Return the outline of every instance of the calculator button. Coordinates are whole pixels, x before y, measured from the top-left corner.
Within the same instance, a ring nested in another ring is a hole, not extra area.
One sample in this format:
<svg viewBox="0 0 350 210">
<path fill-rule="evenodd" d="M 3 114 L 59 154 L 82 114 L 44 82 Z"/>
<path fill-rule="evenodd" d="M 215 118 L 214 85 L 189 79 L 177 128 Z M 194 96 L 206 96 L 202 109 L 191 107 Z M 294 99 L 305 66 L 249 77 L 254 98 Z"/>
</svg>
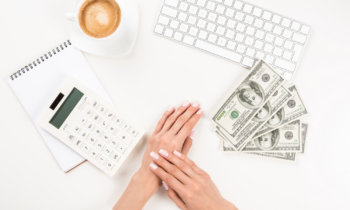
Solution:
<svg viewBox="0 0 350 210">
<path fill-rule="evenodd" d="M 108 142 L 111 137 L 108 133 L 104 133 L 102 137 L 102 139 L 106 142 Z"/>
<path fill-rule="evenodd" d="M 127 147 L 124 145 L 120 143 L 117 147 L 118 152 L 122 153 L 123 154 Z"/>
<path fill-rule="evenodd" d="M 96 100 L 94 100 L 92 104 L 93 109 L 94 108 L 97 108 L 99 104 L 100 103 Z"/>
<path fill-rule="evenodd" d="M 104 105 L 100 105 L 100 107 L 98 109 L 99 112 L 103 114 L 107 111 L 107 109 Z"/>
<path fill-rule="evenodd" d="M 99 137 L 100 137 L 102 133 L 102 129 L 96 126 L 96 127 L 94 131 L 95 134 Z"/>
<path fill-rule="evenodd" d="M 88 122 L 86 125 L 87 129 L 91 131 L 94 127 L 95 126 L 92 122 Z"/>
<path fill-rule="evenodd" d="M 97 138 L 91 135 L 90 135 L 87 141 L 93 145 L 97 140 Z"/>
<path fill-rule="evenodd" d="M 122 125 L 123 130 L 128 131 L 130 127 L 130 124 L 126 122 L 124 122 L 123 127 Z"/>
<path fill-rule="evenodd" d="M 85 144 L 82 148 L 83 151 L 87 153 L 90 149 L 91 147 L 87 144 Z"/>
<path fill-rule="evenodd" d="M 139 131 L 134 128 L 132 128 L 129 133 L 134 137 L 137 135 L 138 132 Z"/>
<path fill-rule="evenodd" d="M 114 163 L 110 161 L 106 164 L 107 169 L 112 169 L 114 165 Z"/>
<path fill-rule="evenodd" d="M 109 110 L 107 113 L 107 118 L 110 120 L 112 120 L 115 115 L 114 113 Z"/>
<path fill-rule="evenodd" d="M 123 122 L 122 118 L 121 118 L 117 116 L 116 115 L 115 122 L 118 126 L 122 123 L 122 120 Z"/>
<path fill-rule="evenodd" d="M 93 114 L 93 119 L 96 123 L 100 120 L 101 116 L 100 114 L 95 114 L 94 116 Z"/>
<path fill-rule="evenodd" d="M 93 148 L 90 152 L 90 156 L 94 158 L 96 158 L 98 154 L 99 153 L 95 150 Z"/>
<path fill-rule="evenodd" d="M 118 161 L 121 156 L 120 154 L 116 153 L 113 154 L 111 159 L 115 161 Z"/>
<path fill-rule="evenodd" d="M 106 158 L 102 155 L 98 158 L 98 162 L 102 164 L 104 164 L 104 163 L 106 160 Z"/>
<path fill-rule="evenodd" d="M 71 134 L 70 133 L 67 137 L 68 140 L 71 141 L 75 139 L 75 135 Z"/>
<path fill-rule="evenodd" d="M 102 151 L 108 156 L 112 153 L 112 149 L 111 149 L 107 147 Z"/>
<path fill-rule="evenodd" d="M 130 144 L 132 140 L 132 139 L 123 132 L 119 130 L 116 135 L 120 140 L 122 140 L 125 144 L 130 145 Z"/>
<path fill-rule="evenodd" d="M 77 133 L 81 130 L 81 126 L 77 125 L 76 125 L 73 130 L 76 134 Z"/>
<path fill-rule="evenodd" d="M 103 146 L 104 148 L 104 143 L 100 141 L 98 141 L 96 145 L 97 149 L 102 150 Z"/>
<path fill-rule="evenodd" d="M 113 138 L 109 144 L 113 147 L 115 147 L 118 143 L 118 141 L 114 139 Z"/>
<path fill-rule="evenodd" d="M 107 127 L 107 129 L 110 133 L 114 134 L 114 133 L 117 129 L 117 127 L 115 125 L 111 124 Z"/>
<path fill-rule="evenodd" d="M 108 121 L 104 119 L 102 119 L 100 123 L 100 125 L 104 128 L 106 128 L 108 124 Z"/>
<path fill-rule="evenodd" d="M 78 147 L 80 147 L 82 145 L 83 141 L 79 139 L 78 139 L 73 143 Z"/>
<path fill-rule="evenodd" d="M 93 112 L 93 110 L 89 107 L 88 107 L 85 112 L 85 113 L 89 118 Z"/>
<path fill-rule="evenodd" d="M 82 133 L 81 131 L 80 136 L 84 139 L 86 139 L 87 135 L 88 137 L 88 132 L 84 130 L 82 130 Z"/>
<path fill-rule="evenodd" d="M 82 117 L 79 122 L 80 122 L 80 124 L 84 125 L 86 123 L 87 119 L 86 117 Z"/>
</svg>

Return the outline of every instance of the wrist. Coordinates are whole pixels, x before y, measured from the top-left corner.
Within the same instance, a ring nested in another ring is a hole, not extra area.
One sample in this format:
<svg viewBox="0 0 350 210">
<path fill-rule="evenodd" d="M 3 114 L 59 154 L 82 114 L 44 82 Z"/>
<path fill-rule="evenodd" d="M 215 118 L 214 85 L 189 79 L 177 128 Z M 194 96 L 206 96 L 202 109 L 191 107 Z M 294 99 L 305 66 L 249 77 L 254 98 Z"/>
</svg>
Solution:
<svg viewBox="0 0 350 210">
<path fill-rule="evenodd" d="M 131 180 L 131 183 L 137 186 L 140 186 L 140 189 L 151 196 L 156 192 L 158 191 L 158 190 L 161 186 L 161 180 L 148 168 L 150 167 L 144 168 L 146 167 L 141 167 L 134 175 Z"/>
</svg>

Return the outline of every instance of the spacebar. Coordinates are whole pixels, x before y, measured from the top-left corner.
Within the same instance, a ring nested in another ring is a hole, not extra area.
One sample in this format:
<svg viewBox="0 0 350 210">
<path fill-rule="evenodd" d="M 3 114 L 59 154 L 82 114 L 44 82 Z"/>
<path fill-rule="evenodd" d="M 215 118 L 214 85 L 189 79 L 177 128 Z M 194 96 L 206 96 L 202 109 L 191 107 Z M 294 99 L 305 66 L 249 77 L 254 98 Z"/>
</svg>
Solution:
<svg viewBox="0 0 350 210">
<path fill-rule="evenodd" d="M 242 56 L 239 54 L 226 50 L 216 46 L 202 41 L 197 39 L 195 46 L 196 47 L 198 48 L 209 52 L 223 57 L 236 62 L 240 63 Z"/>
</svg>

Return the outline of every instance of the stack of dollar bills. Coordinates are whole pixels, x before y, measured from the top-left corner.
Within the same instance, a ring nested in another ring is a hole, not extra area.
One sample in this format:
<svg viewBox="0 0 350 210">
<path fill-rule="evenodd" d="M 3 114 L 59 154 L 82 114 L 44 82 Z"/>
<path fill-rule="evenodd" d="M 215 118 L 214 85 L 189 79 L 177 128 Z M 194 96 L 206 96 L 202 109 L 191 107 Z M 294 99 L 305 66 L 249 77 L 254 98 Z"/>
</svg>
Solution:
<svg viewBox="0 0 350 210">
<path fill-rule="evenodd" d="M 220 148 L 223 152 L 233 152 L 270 157 L 294 161 L 296 157 L 296 153 L 303 153 L 308 125 L 309 124 L 302 123 L 301 118 L 308 114 L 307 109 L 296 86 L 292 84 L 287 84 L 282 76 L 263 60 L 258 60 L 248 75 L 231 94 L 216 113 L 212 119 L 215 124 L 215 133 L 221 139 Z"/>
</svg>

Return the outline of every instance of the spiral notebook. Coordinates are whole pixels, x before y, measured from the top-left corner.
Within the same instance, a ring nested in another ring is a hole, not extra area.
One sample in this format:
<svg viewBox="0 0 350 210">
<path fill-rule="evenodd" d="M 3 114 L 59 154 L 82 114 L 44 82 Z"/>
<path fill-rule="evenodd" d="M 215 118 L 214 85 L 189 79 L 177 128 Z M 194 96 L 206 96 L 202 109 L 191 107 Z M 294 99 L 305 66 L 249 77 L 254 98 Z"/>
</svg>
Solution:
<svg viewBox="0 0 350 210">
<path fill-rule="evenodd" d="M 60 86 L 67 77 L 68 75 L 72 75 L 84 83 L 107 100 L 113 104 L 112 101 L 80 51 L 72 46 L 69 40 L 62 44 L 28 65 L 16 72 L 8 78 L 8 82 L 41 135 L 61 168 L 64 172 L 68 172 L 83 163 L 86 160 L 58 139 L 43 129 L 36 123 L 36 119 L 50 99 L 52 95 Z M 30 140 L 35 141 L 35 139 Z"/>
</svg>

